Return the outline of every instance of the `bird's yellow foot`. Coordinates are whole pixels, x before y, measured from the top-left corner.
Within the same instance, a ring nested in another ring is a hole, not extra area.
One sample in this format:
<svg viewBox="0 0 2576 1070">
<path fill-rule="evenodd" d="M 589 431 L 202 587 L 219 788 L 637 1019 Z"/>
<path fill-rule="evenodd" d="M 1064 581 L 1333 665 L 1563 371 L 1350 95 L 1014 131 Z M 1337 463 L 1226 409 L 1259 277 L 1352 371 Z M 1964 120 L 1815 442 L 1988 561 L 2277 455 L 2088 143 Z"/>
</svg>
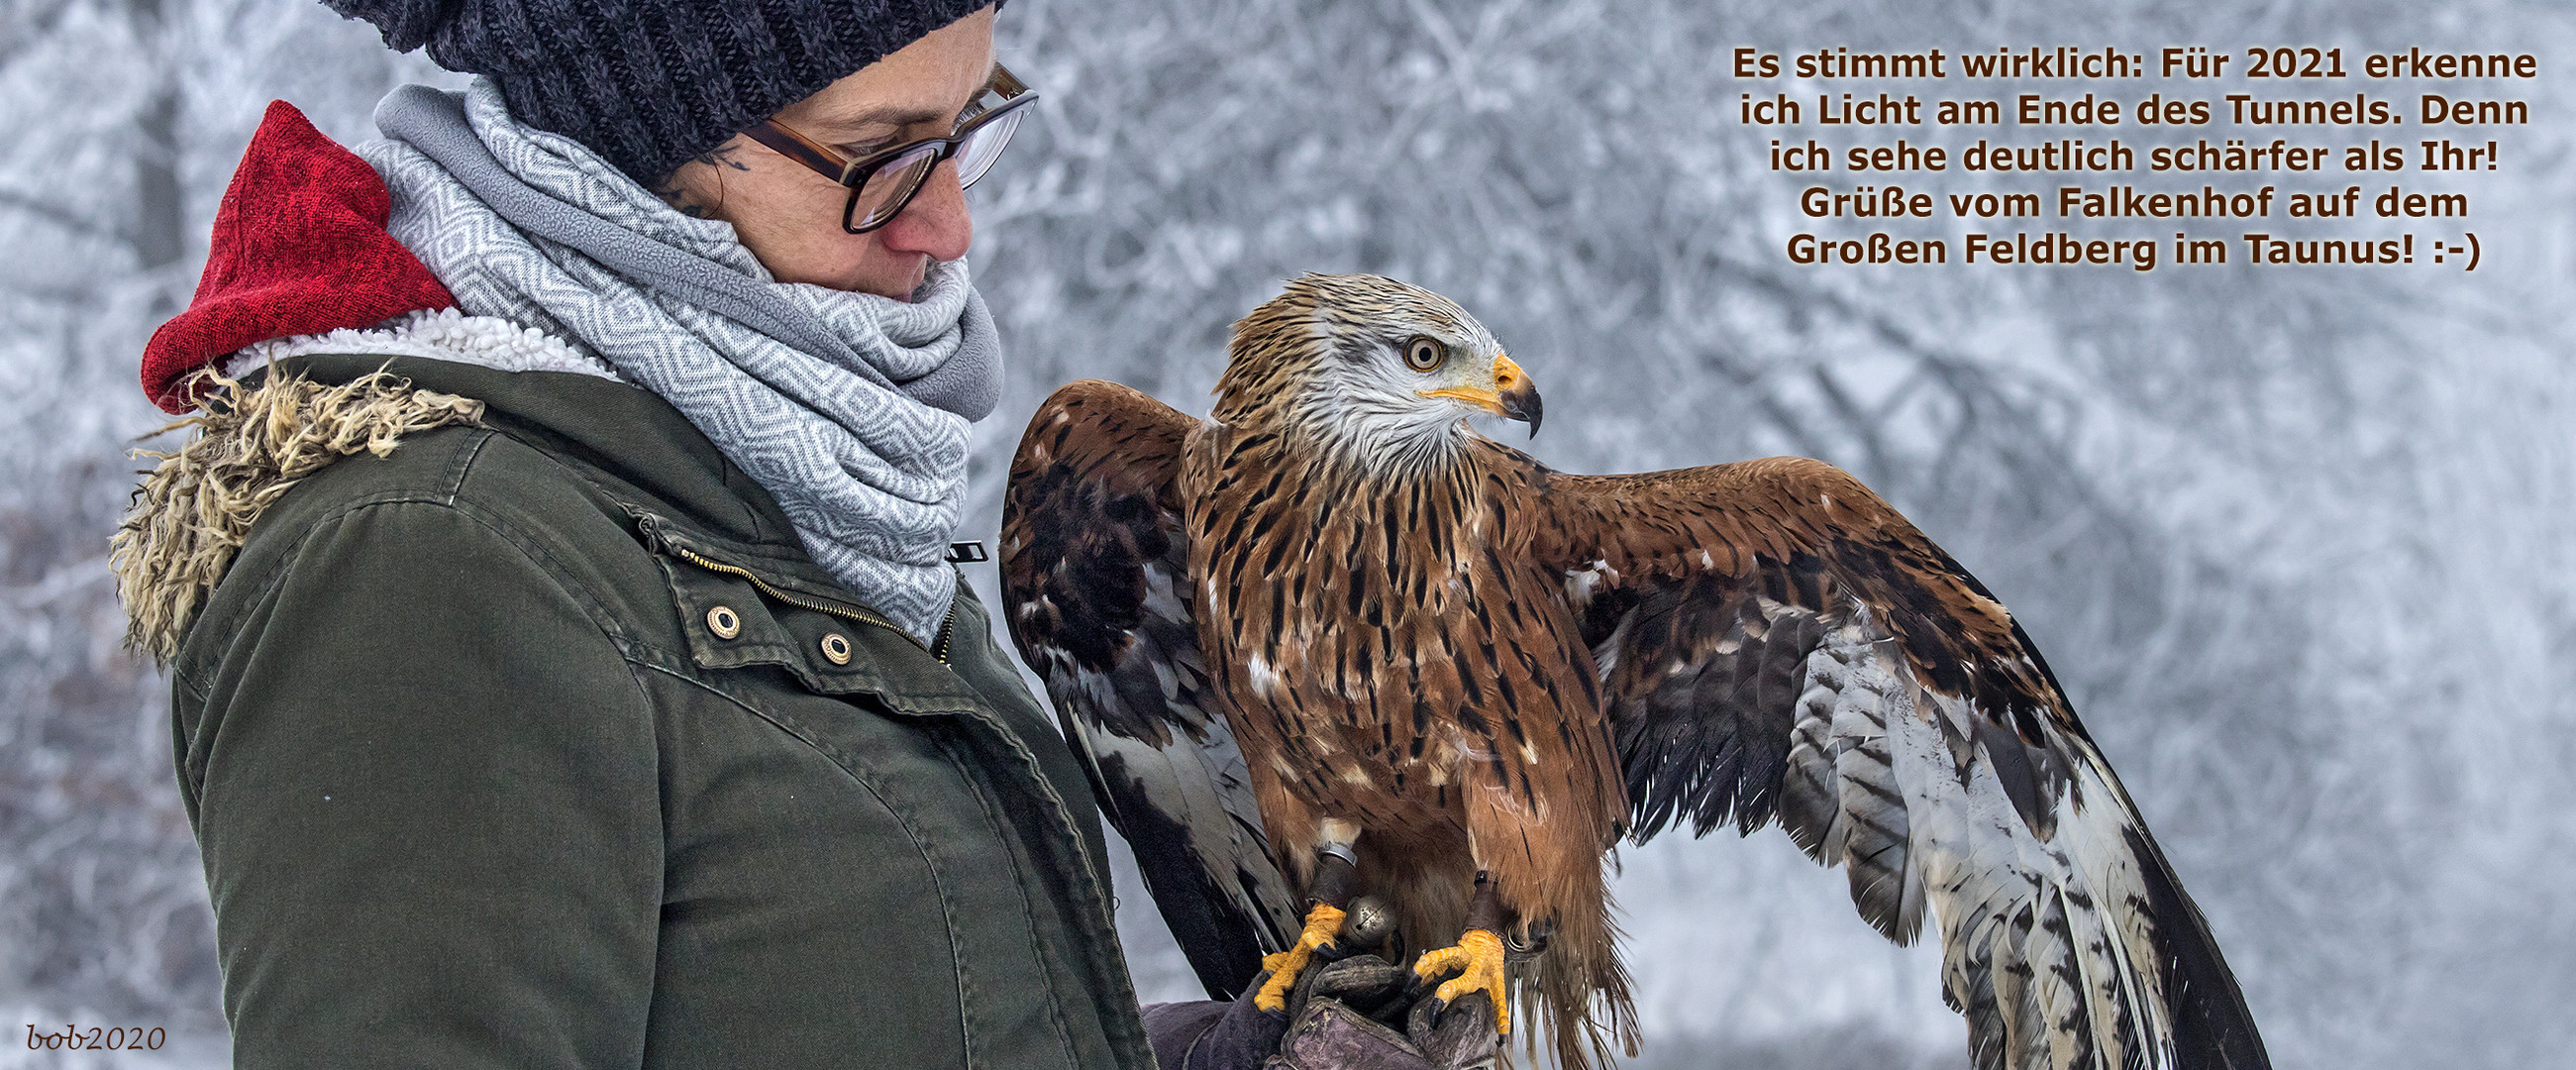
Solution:
<svg viewBox="0 0 2576 1070">
<path fill-rule="evenodd" d="M 1294 945 L 1288 950 L 1264 956 L 1263 967 L 1271 975 L 1256 995 L 1256 1008 L 1267 1011 L 1284 1011 L 1288 994 L 1316 950 L 1332 944 L 1340 932 L 1345 916 L 1345 911 L 1328 903 L 1317 903 L 1307 915 L 1303 931 Z"/>
<path fill-rule="evenodd" d="M 1494 932 L 1483 929 L 1470 929 L 1463 933 L 1457 946 L 1425 952 L 1413 967 L 1416 973 L 1425 983 L 1456 970 L 1458 976 L 1441 984 L 1432 995 L 1446 1004 L 1475 991 L 1486 991 L 1493 1002 L 1497 1032 L 1509 1033 L 1509 1012 L 1505 997 L 1505 949 L 1502 939 Z"/>
</svg>

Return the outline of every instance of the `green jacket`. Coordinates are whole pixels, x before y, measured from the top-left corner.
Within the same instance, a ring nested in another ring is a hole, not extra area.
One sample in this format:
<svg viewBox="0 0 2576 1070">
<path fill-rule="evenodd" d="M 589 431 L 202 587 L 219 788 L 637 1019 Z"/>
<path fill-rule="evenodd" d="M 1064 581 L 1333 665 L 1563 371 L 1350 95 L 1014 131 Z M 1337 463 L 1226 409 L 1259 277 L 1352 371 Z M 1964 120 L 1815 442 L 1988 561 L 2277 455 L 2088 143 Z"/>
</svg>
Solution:
<svg viewBox="0 0 2576 1070">
<path fill-rule="evenodd" d="M 319 384 L 356 384 L 370 394 L 297 399 L 285 373 L 234 400 L 233 439 L 300 422 L 348 457 L 322 465 L 258 512 L 213 590 L 168 618 L 178 773 L 212 892 L 237 1067 L 1152 1067 L 1111 918 L 1101 831 L 1085 776 L 992 638 L 986 613 L 964 584 L 942 641 L 930 651 L 881 622 L 810 561 L 773 500 L 657 396 L 603 379 L 405 358 L 318 356 L 287 363 Z M 130 602 L 141 585 L 190 583 L 167 547 L 119 546 Z M 198 497 L 251 501 L 262 486 L 203 463 Z M 360 381 L 381 366 L 417 388 L 481 401 L 473 404 Z M 380 455 L 364 447 L 370 427 L 400 441 Z M 270 489 L 297 473 L 271 457 Z"/>
</svg>

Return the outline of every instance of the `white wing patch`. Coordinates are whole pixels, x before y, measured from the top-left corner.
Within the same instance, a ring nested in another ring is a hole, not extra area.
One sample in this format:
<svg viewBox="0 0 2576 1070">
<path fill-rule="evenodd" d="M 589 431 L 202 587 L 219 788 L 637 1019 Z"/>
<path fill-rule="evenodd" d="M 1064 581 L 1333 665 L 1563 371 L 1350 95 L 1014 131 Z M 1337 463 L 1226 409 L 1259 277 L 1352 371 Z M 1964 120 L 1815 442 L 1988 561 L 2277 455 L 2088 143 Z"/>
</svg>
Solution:
<svg viewBox="0 0 2576 1070">
<path fill-rule="evenodd" d="M 1944 943 L 1944 998 L 1969 1018 L 1973 1062 L 1980 1067 L 2174 1067 L 2173 1031 L 2158 1000 L 2149 905 L 2127 837 L 2126 801 L 2089 763 L 2078 762 L 2074 789 L 2055 801 L 2057 832 L 2043 844 L 2024 823 L 1979 749 L 1962 770 L 1950 744 L 1978 714 L 1967 703 L 1919 687 L 1895 644 L 1858 612 L 1809 655 L 1782 787 L 1781 820 L 1804 849 L 1824 864 L 1846 866 L 1854 903 L 1867 920 L 1901 944 L 1918 935 L 1927 905 L 1937 916 Z"/>
</svg>

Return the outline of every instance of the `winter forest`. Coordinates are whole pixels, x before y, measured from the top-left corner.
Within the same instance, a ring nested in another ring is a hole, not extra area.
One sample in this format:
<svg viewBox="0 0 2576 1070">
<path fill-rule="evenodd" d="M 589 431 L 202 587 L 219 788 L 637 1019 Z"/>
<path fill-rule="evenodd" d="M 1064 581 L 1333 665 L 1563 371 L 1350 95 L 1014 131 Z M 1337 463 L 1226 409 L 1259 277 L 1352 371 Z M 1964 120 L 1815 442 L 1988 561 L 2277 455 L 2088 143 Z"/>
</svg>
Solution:
<svg viewBox="0 0 2576 1070">
<path fill-rule="evenodd" d="M 1231 322 L 1305 270 L 1384 272 L 1447 293 L 1479 316 L 1547 392 L 1546 432 L 1524 448 L 1566 471 L 1630 471 L 1801 453 L 1857 472 L 1975 572 L 2025 622 L 2217 931 L 2279 1065 L 2298 1068 L 2563 1066 L 2576 1035 L 2576 665 L 2576 258 L 2570 11 L 2542 0 L 1895 4 L 1645 0 L 1015 0 L 1000 16 L 1001 58 L 1046 96 L 1008 155 L 976 191 L 974 271 L 1009 346 L 1003 406 L 978 428 L 969 537 L 993 537 L 1009 453 L 1038 400 L 1071 378 L 1111 378 L 1204 413 Z M 193 293 L 217 201 L 266 101 L 287 98 L 344 144 L 373 136 L 369 109 L 394 84 L 463 82 L 307 0 L 0 0 L 0 662 L 0 1030 L 105 1022 L 166 1026 L 177 1040 L 157 1056 L 95 1065 L 223 1066 L 226 1052 L 206 886 L 173 779 L 166 679 L 122 646 L 106 544 L 161 417 L 135 386 L 143 341 Z M 2539 55 L 2503 167 L 2460 182 L 2488 245 L 2481 268 L 1986 269 L 1790 265 L 1801 177 L 1768 169 L 1764 131 L 1738 123 L 1730 49 L 2280 44 Z M 1941 1002 L 1938 947 L 1894 948 L 1856 919 L 1843 883 L 1773 829 L 1624 849 L 1618 881 L 1652 1067 L 1966 1067 L 1963 1025 Z M 1131 868 L 1120 879 L 1131 966 L 1146 1000 L 1199 997 Z M 0 1066 L 94 1065 L 19 1051 L 7 1040 Z M 968 566 L 989 603 L 995 572 Z"/>
</svg>

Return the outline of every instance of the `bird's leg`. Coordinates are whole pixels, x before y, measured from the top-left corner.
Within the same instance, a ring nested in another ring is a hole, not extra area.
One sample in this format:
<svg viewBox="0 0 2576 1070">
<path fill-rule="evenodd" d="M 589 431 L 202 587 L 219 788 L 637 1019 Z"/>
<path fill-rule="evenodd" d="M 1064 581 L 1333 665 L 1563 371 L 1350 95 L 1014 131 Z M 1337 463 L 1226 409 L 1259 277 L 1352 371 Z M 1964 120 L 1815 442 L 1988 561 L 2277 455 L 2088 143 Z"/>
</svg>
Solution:
<svg viewBox="0 0 2576 1070">
<path fill-rule="evenodd" d="M 1501 935 L 1502 913 L 1494 883 L 1488 872 L 1479 870 L 1465 930 L 1456 946 L 1424 952 L 1413 968 L 1425 983 L 1454 971 L 1459 975 L 1441 984 L 1432 995 L 1444 1005 L 1475 991 L 1485 991 L 1492 1001 L 1497 1032 L 1509 1033 L 1509 1013 L 1506 1001 L 1505 974 L 1506 949 Z"/>
<path fill-rule="evenodd" d="M 1341 822 L 1326 821 L 1326 838 L 1317 847 L 1317 866 L 1309 888 L 1309 910 L 1300 936 L 1288 950 L 1264 956 L 1263 967 L 1271 975 L 1256 995 L 1255 1007 L 1268 1011 L 1284 1011 L 1288 994 L 1316 951 L 1333 943 L 1339 934 L 1356 886 L 1356 856 L 1352 842 L 1356 837 L 1356 830 Z"/>
</svg>

